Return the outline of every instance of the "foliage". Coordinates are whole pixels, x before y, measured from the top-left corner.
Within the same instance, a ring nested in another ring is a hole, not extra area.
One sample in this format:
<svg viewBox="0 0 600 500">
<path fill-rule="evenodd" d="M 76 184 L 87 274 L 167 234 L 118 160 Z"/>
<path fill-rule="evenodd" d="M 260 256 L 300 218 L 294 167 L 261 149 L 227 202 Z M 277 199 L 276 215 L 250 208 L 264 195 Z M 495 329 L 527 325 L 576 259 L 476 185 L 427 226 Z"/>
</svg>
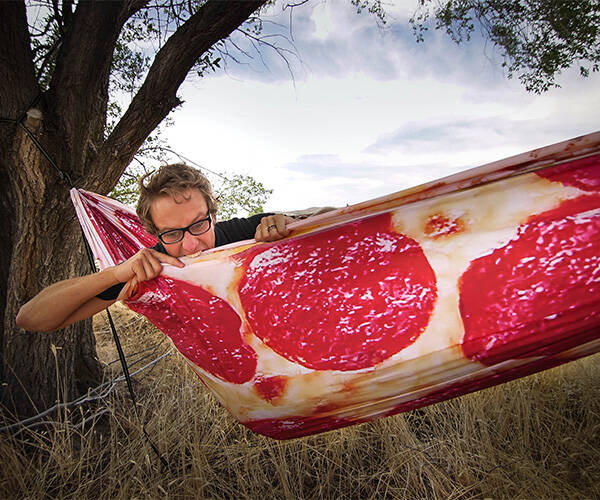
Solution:
<svg viewBox="0 0 600 500">
<path fill-rule="evenodd" d="M 138 186 L 138 179 L 149 172 L 143 164 L 132 163 L 122 175 L 118 183 L 109 194 L 109 197 L 113 198 L 129 206 L 135 206 L 139 197 Z"/>
<path fill-rule="evenodd" d="M 502 65 L 507 69 L 508 77 L 518 76 L 528 91 L 543 93 L 551 87 L 559 87 L 555 79 L 561 72 L 575 64 L 579 64 L 580 75 L 584 77 L 600 70 L 600 2 L 593 0 L 449 0 L 443 1 L 419 0 L 418 9 L 410 21 L 418 43 L 423 41 L 429 24 L 435 19 L 435 29 L 443 29 L 458 44 L 468 41 L 478 29 L 499 49 L 504 61 Z"/>
<path fill-rule="evenodd" d="M 131 97 L 135 95 L 149 68 L 152 60 L 147 52 L 138 47 L 139 43 L 149 42 L 157 35 L 157 31 L 152 22 L 148 20 L 141 22 L 138 20 L 134 19 L 127 22 L 116 44 L 112 64 L 110 88 L 110 93 L 114 95 L 116 91 L 124 92 Z"/>
<path fill-rule="evenodd" d="M 364 10 L 365 10 L 377 17 L 382 24 L 386 24 L 386 13 L 385 6 L 383 5 L 381 0 L 351 0 L 352 5 L 356 7 L 358 15 Z"/>
<path fill-rule="evenodd" d="M 238 215 L 245 215 L 249 216 L 263 212 L 263 205 L 267 201 L 273 190 L 265 188 L 263 184 L 252 177 L 247 175 L 236 174 L 229 179 L 225 179 L 220 186 L 215 187 L 216 195 L 219 201 L 219 218 L 226 220 Z"/>
</svg>

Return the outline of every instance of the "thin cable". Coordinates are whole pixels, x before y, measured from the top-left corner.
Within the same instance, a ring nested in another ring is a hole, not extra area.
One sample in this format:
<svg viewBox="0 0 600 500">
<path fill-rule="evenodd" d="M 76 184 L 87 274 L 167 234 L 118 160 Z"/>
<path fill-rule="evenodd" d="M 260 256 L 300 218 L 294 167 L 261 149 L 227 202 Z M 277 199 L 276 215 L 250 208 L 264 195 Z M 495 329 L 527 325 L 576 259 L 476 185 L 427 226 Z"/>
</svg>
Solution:
<svg viewBox="0 0 600 500">
<path fill-rule="evenodd" d="M 32 417 L 27 418 L 4 427 L 0 427 L 0 432 L 6 432 L 21 427 L 26 428 L 30 427 L 39 420 L 46 416 L 59 410 L 67 409 L 84 404 L 84 403 L 91 402 L 106 398 L 115 388 L 118 383 L 125 380 L 125 376 L 121 375 L 106 382 L 95 388 L 86 394 L 70 402 L 57 404 Z M 132 373 L 130 376 L 133 377 L 145 370 L 154 366 L 161 360 L 171 355 L 174 348 L 165 352 L 155 359 Z"/>
<path fill-rule="evenodd" d="M 134 353 L 129 354 L 129 358 L 131 359 L 135 356 L 152 351 L 150 354 L 147 354 L 131 362 L 130 367 L 153 355 L 160 346 L 166 341 L 167 337 L 165 335 L 162 340 L 147 348 L 141 350 Z M 109 366 L 119 361 L 118 358 L 106 363 L 106 366 Z M 97 332 L 98 330 L 96 327 L 95 331 Z"/>
<path fill-rule="evenodd" d="M 27 116 L 27 112 L 24 112 L 16 119 L 4 117 L 0 117 L 0 122 L 16 124 L 22 127 L 25 132 L 41 154 L 45 157 L 48 162 L 55 170 L 60 179 L 64 182 L 71 188 L 75 187 L 69 175 L 61 169 L 37 139 L 31 130 L 25 125 L 24 121 Z M 42 97 L 40 92 L 27 108 L 28 109 L 34 108 Z"/>
<path fill-rule="evenodd" d="M 211 170 L 186 157 L 167 147 L 161 147 L 160 149 L 167 151 L 175 155 L 181 159 L 192 164 L 197 167 L 201 169 L 209 172 L 219 177 L 228 182 L 231 182 L 231 180 L 222 174 Z"/>
<path fill-rule="evenodd" d="M 141 426 L 143 432 L 146 437 L 148 442 L 155 453 L 158 457 L 165 469 L 169 470 L 169 465 L 168 463 L 161 454 L 158 448 L 151 439 L 145 428 L 145 424 L 140 417 L 137 405 L 137 399 L 134 391 L 125 356 L 109 309 L 107 307 L 106 312 L 113 337 L 117 350 L 125 378 L 128 389 L 133 405 L 136 416 Z M 86 252 L 91 269 L 95 270 L 94 258 L 90 247 L 82 228 L 81 228 Z"/>
</svg>

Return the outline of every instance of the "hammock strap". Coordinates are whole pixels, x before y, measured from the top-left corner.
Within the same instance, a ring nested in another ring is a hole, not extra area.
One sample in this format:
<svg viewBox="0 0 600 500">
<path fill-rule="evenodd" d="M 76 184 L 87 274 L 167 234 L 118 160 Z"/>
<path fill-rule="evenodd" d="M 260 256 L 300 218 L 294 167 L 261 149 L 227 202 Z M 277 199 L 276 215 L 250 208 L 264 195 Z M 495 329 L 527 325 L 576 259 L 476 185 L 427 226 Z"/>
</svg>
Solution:
<svg viewBox="0 0 600 500">
<path fill-rule="evenodd" d="M 61 169 L 41 144 L 30 129 L 26 125 L 24 122 L 27 117 L 27 111 L 25 111 L 16 119 L 4 117 L 0 117 L 0 122 L 7 123 L 12 123 L 21 126 L 32 142 L 43 156 L 45 157 L 48 162 L 55 170 L 60 179 L 67 184 L 71 188 L 75 188 L 70 177 L 66 172 Z M 34 108 L 44 95 L 41 91 L 32 101 L 27 108 L 28 109 Z"/>
</svg>

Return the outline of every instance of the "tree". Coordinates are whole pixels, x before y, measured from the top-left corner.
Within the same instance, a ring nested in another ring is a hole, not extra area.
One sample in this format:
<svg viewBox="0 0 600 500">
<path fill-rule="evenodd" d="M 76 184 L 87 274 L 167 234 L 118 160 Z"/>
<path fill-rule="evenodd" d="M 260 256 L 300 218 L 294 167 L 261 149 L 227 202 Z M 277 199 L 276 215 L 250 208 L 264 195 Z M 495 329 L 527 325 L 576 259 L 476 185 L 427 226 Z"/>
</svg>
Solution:
<svg viewBox="0 0 600 500">
<path fill-rule="evenodd" d="M 419 0 L 418 8 L 411 21 L 417 41 L 422 41 L 429 24 L 434 20 L 436 29 L 443 29 L 458 44 L 468 41 L 477 29 L 498 48 L 504 60 L 502 66 L 506 68 L 509 79 L 517 75 L 528 91 L 543 93 L 551 87 L 558 87 L 555 76 L 575 64 L 579 64 L 580 74 L 585 77 L 600 70 L 600 2 L 593 0 L 449 0 L 442 1 Z"/>
<path fill-rule="evenodd" d="M 0 253 L 0 316 L 3 320 L 0 331 L 2 403 L 19 414 L 26 415 L 54 404 L 58 395 L 66 398 L 73 397 L 98 381 L 100 373 L 90 321 L 78 323 L 55 334 L 26 333 L 15 326 L 18 307 L 51 282 L 89 272 L 83 258 L 82 239 L 68 194 L 68 186 L 34 144 L 28 133 L 37 140 L 77 187 L 101 193 L 109 193 L 146 138 L 167 115 L 181 103 L 175 92 L 193 68 L 208 69 L 219 62 L 211 51 L 242 24 L 257 19 L 255 13 L 267 0 L 183 1 L 114 0 L 110 2 L 42 1 L 41 22 L 31 33 L 28 27 L 27 8 L 23 1 L 0 1 L 0 16 L 2 20 L 0 70 L 0 179 L 3 189 L 0 195 L 2 241 Z M 160 45 L 139 88 L 109 134 L 105 136 L 110 83 L 118 47 L 124 33 L 131 35 L 136 29 L 146 31 L 139 36 L 161 36 Z"/>
<path fill-rule="evenodd" d="M 236 174 L 230 178 L 224 178 L 220 184 L 215 188 L 215 193 L 219 202 L 219 218 L 226 220 L 239 215 L 240 211 L 246 212 L 249 215 L 259 214 L 264 211 L 263 206 L 272 192 L 272 190 L 265 189 L 263 185 L 252 177 L 247 175 Z"/>
</svg>

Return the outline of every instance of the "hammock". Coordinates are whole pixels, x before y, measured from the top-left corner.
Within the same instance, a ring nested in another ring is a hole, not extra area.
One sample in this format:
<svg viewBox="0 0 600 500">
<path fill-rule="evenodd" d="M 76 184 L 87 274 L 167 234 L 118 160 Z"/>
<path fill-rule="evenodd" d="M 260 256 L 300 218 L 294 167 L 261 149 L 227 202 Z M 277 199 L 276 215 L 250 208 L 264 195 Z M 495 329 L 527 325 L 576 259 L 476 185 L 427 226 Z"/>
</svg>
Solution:
<svg viewBox="0 0 600 500">
<path fill-rule="evenodd" d="M 140 284 L 136 294 L 125 302 L 129 308 L 144 315 L 170 338 L 195 372 L 235 418 L 254 431 L 280 440 L 303 436 L 384 417 L 445 400 L 565 363 L 600 350 L 600 131 L 477 168 L 398 193 L 294 222 L 290 238 L 274 243 L 240 242 L 182 259 L 184 268 L 165 265 L 159 278 Z M 133 209 L 106 197 L 81 190 L 70 191 L 81 225 L 101 268 L 114 265 L 157 241 L 143 230 Z"/>
</svg>

